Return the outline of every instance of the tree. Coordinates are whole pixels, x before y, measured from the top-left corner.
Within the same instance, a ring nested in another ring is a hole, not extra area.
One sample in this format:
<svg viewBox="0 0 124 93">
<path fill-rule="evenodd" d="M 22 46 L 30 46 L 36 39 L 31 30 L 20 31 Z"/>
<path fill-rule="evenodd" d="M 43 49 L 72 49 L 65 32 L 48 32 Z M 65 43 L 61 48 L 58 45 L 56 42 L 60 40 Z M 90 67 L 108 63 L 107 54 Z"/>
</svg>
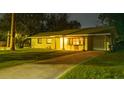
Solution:
<svg viewBox="0 0 124 93">
<path fill-rule="evenodd" d="M 124 37 L 124 14 L 118 13 L 104 13 L 99 15 L 99 19 L 103 21 L 101 22 L 104 23 L 104 22 L 108 24 L 110 26 L 115 26 L 117 30 L 120 37 L 120 38 L 124 39 L 123 35 Z"/>
<path fill-rule="evenodd" d="M 23 48 L 24 46 L 24 44 L 27 39 L 27 35 L 23 35 L 18 33 L 16 35 L 16 44 L 18 48 Z"/>
<path fill-rule="evenodd" d="M 17 18 L 17 30 L 20 34 L 21 33 L 29 35 L 32 35 L 40 32 L 45 30 L 44 27 L 44 22 L 46 19 L 46 14 L 40 13 L 41 14 L 37 13 L 20 13 L 22 14 L 17 14 L 16 18 L 17 16 L 16 20 Z"/>
<path fill-rule="evenodd" d="M 47 22 L 46 20 L 47 24 L 47 28 L 48 26 L 47 30 L 50 31 L 59 31 L 67 29 L 74 29 L 82 27 L 81 26 L 81 24 L 77 21 L 76 20 L 68 21 L 68 17 L 70 17 L 65 13 L 55 13 L 57 14 L 53 13 L 55 14 L 49 14 L 48 18 L 47 16 Z"/>
<path fill-rule="evenodd" d="M 11 24 L 11 14 L 7 13 L 8 14 L 3 15 L 1 19 L 0 18 L 0 22 L 1 26 L 0 24 L 0 29 L 6 31 L 10 30 Z"/>
<path fill-rule="evenodd" d="M 66 29 L 80 28 L 80 23 L 75 20 L 74 20 L 70 22 L 68 20 L 68 16 L 69 18 L 68 14 L 64 13 L 16 13 L 16 27 L 17 33 L 29 35 L 29 36 L 32 35 L 33 35 L 40 32 L 49 31 L 58 31 Z M 3 14 L 5 15 L 1 18 L 3 19 L 0 19 L 0 29 L 7 31 L 9 31 L 11 25 L 10 24 L 11 18 L 10 14 Z"/>
<path fill-rule="evenodd" d="M 124 42 L 124 14 L 122 13 L 102 13 L 104 14 L 101 14 L 100 13 L 99 18 L 103 24 L 105 23 L 109 26 L 115 26 L 117 30 L 117 33 L 119 37 L 114 40 L 116 41 L 114 41 L 117 46 L 118 46 L 121 41 L 121 43 Z"/>
<path fill-rule="evenodd" d="M 70 21 L 71 22 L 67 25 L 69 25 L 69 28 L 74 29 L 80 28 L 81 26 L 81 25 L 78 21 L 74 20 Z"/>
<path fill-rule="evenodd" d="M 60 31 L 66 29 L 67 29 L 67 28 L 68 24 L 67 26 L 68 22 L 67 19 L 68 21 L 68 15 L 64 13 L 51 13 L 53 14 L 48 14 L 48 15 L 46 19 L 47 31 Z"/>
</svg>

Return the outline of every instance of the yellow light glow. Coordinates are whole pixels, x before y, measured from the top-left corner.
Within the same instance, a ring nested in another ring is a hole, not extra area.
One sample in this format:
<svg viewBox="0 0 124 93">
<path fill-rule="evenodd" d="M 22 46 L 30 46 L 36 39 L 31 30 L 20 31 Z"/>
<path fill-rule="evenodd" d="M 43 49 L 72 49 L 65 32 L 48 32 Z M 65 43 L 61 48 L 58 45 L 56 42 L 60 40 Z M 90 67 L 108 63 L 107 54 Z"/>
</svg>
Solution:
<svg viewBox="0 0 124 93">
<path fill-rule="evenodd" d="M 68 39 L 69 38 L 64 37 L 64 45 L 67 45 Z"/>
<path fill-rule="evenodd" d="M 63 38 L 61 36 L 60 41 L 60 49 L 64 48 L 63 47 Z"/>
<path fill-rule="evenodd" d="M 63 49 L 63 47 L 67 45 L 67 42 L 68 42 L 68 38 L 64 37 L 64 39 L 63 39 L 63 37 L 60 38 L 60 48 Z M 64 40 L 64 41 L 63 41 Z M 64 43 L 64 44 L 63 44 Z"/>
</svg>

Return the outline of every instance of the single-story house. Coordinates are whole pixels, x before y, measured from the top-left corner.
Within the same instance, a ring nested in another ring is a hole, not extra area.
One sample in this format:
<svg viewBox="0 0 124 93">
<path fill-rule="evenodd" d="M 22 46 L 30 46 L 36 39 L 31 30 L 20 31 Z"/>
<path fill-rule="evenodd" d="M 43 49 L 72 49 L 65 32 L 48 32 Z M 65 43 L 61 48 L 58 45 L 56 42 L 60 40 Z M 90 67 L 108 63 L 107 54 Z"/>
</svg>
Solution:
<svg viewBox="0 0 124 93">
<path fill-rule="evenodd" d="M 44 32 L 34 35 L 28 38 L 31 38 L 31 48 L 44 48 L 60 50 L 66 50 L 79 51 L 96 50 L 103 50 L 108 51 L 110 50 L 110 46 L 112 43 L 112 41 L 111 28 L 99 27 L 95 27 L 97 28 L 89 28 L 79 29 L 67 30 L 52 32 Z"/>
</svg>

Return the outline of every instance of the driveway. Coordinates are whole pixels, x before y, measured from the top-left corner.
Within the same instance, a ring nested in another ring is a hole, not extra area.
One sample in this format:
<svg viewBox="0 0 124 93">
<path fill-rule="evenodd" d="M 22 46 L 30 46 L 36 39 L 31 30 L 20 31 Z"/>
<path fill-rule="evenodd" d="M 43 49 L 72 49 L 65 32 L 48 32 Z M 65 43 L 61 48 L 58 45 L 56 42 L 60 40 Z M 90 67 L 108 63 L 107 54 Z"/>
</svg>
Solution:
<svg viewBox="0 0 124 93">
<path fill-rule="evenodd" d="M 69 68 L 73 66 L 78 63 L 88 59 L 92 57 L 95 57 L 101 54 L 103 54 L 102 52 L 96 51 L 90 51 L 86 52 L 80 52 L 73 54 L 68 55 L 54 58 L 51 59 L 38 61 L 34 63 L 30 63 L 16 66 L 2 69 L 0 71 L 0 78 L 3 79 L 53 79 L 57 77 L 57 76 L 61 74 Z"/>
</svg>

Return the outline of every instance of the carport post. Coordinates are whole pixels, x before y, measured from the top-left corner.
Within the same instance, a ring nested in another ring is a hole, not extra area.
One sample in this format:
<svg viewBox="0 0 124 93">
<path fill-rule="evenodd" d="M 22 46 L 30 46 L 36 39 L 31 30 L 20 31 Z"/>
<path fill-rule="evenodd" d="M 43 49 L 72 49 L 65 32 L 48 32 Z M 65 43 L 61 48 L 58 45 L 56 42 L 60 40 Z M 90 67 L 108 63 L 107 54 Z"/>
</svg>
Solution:
<svg viewBox="0 0 124 93">
<path fill-rule="evenodd" d="M 85 36 L 83 36 L 83 51 L 85 51 Z"/>
<path fill-rule="evenodd" d="M 107 34 L 105 37 L 105 44 L 106 46 L 105 45 L 106 51 L 107 53 Z"/>
</svg>

